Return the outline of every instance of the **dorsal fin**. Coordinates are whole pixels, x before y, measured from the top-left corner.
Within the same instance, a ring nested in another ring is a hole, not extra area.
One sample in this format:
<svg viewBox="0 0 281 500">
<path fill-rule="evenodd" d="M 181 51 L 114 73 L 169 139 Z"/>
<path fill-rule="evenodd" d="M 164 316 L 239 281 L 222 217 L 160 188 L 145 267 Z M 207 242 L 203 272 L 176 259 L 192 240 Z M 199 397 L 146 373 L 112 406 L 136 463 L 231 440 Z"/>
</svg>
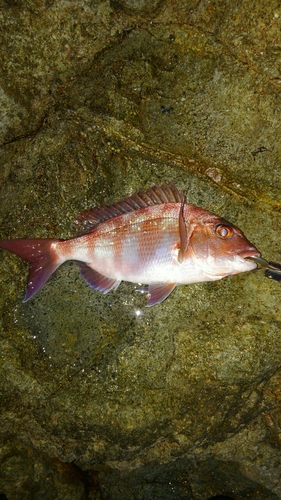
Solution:
<svg viewBox="0 0 281 500">
<path fill-rule="evenodd" d="M 141 190 L 111 205 L 94 207 L 79 214 L 74 223 L 80 234 L 83 234 L 89 232 L 99 224 L 107 220 L 121 215 L 127 213 L 138 210 L 145 207 L 167 203 L 182 203 L 183 197 L 173 182 L 168 183 L 164 182 L 161 186 L 157 185 L 157 184 L 145 191 Z"/>
</svg>

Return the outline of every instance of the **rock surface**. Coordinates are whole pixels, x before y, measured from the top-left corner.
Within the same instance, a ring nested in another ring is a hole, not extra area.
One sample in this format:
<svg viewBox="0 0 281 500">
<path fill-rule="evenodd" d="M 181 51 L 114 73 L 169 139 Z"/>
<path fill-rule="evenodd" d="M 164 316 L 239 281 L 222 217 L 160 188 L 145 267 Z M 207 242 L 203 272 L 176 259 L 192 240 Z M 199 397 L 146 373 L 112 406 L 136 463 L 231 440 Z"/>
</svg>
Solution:
<svg viewBox="0 0 281 500">
<path fill-rule="evenodd" d="M 22 305 L 27 274 L 27 264 L 7 252 L 1 251 L 0 305 L 1 317 L 1 452 L 0 493 L 9 500 L 48 499 L 94 500 L 207 499 L 223 494 L 235 499 L 270 500 L 281 498 L 281 462 L 280 284 L 266 279 L 261 272 L 238 275 L 219 282 L 179 287 L 162 305 L 146 310 L 144 298 L 131 283 L 123 283 L 118 290 L 105 296 L 89 288 L 79 276 L 75 264 L 65 264 L 31 301 Z M 1 239 L 20 237 L 71 237 L 73 220 L 79 212 L 94 205 L 113 202 L 138 189 L 172 178 L 180 189 L 187 189 L 188 201 L 223 216 L 240 227 L 266 258 L 280 262 L 280 213 L 281 205 L 280 140 L 281 87 L 280 44 L 281 9 L 278 1 L 243 2 L 158 0 L 83 1 L 48 0 L 0 1 L 1 45 L 0 109 L 1 161 L 0 209 Z"/>
</svg>

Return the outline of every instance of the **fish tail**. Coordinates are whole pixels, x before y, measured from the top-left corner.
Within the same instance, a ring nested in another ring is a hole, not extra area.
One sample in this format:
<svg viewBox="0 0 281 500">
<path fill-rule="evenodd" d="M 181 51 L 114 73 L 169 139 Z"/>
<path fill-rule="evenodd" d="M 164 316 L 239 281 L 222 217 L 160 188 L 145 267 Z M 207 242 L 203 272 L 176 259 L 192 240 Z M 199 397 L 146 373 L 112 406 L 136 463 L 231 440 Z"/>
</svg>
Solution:
<svg viewBox="0 0 281 500">
<path fill-rule="evenodd" d="M 56 249 L 57 245 L 62 240 L 54 239 L 17 239 L 0 241 L 0 247 L 16 254 L 25 260 L 29 262 L 29 274 L 27 290 L 23 302 L 25 302 L 31 298 L 46 282 L 49 278 L 60 265 L 63 262 Z"/>
</svg>

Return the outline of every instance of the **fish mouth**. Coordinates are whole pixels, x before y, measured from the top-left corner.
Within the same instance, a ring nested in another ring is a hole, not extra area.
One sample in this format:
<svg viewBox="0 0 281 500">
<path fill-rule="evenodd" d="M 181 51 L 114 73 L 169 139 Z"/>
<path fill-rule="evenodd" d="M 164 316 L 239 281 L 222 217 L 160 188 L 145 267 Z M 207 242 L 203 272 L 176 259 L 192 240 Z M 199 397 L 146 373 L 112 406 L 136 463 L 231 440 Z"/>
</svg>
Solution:
<svg viewBox="0 0 281 500">
<path fill-rule="evenodd" d="M 250 257 L 246 257 L 246 260 L 252 261 L 254 262 L 262 268 L 281 272 L 281 264 L 274 262 L 265 260 L 265 259 L 259 256 L 248 256 Z"/>
<path fill-rule="evenodd" d="M 259 269 L 261 269 L 265 270 L 264 275 L 268 278 L 270 278 L 279 282 L 281 281 L 281 264 L 274 262 L 270 261 L 266 261 L 263 257 L 250 256 L 245 259 L 251 261 L 255 262 L 255 264 L 260 266 Z"/>
<path fill-rule="evenodd" d="M 255 262 L 258 265 L 262 268 L 269 268 L 270 266 L 269 262 L 262 258 L 259 253 L 259 255 L 254 255 L 246 257 L 244 258 L 247 260 Z"/>
<path fill-rule="evenodd" d="M 264 263 L 268 264 L 265 260 L 261 258 L 261 255 L 256 248 L 253 248 L 246 251 L 241 252 L 240 257 L 242 257 L 244 259 L 252 261 L 258 264 L 259 262 L 259 260 L 264 262 Z"/>
</svg>

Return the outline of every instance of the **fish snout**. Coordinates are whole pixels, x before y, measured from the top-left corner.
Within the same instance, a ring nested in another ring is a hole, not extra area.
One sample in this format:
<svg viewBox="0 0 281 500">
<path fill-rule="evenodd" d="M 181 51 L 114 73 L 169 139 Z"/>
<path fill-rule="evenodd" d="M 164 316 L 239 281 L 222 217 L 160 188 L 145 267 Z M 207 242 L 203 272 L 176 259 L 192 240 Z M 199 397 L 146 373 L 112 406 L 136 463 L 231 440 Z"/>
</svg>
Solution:
<svg viewBox="0 0 281 500">
<path fill-rule="evenodd" d="M 244 259 L 251 260 L 254 262 L 260 258 L 261 254 L 257 249 L 255 246 L 251 247 L 246 250 L 241 251 L 241 252 L 239 255 L 240 257 Z"/>
</svg>

